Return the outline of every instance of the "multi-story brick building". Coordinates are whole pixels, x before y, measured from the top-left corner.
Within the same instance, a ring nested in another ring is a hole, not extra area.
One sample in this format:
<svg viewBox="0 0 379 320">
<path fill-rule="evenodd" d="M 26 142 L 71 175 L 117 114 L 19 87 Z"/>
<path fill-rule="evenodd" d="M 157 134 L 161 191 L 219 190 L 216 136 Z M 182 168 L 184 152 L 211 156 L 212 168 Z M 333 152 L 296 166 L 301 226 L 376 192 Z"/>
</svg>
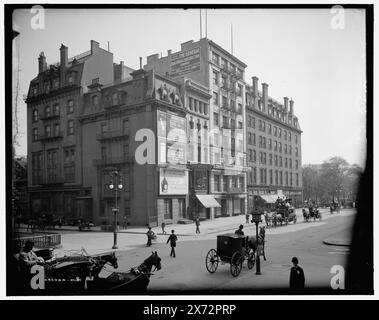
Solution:
<svg viewBox="0 0 379 320">
<path fill-rule="evenodd" d="M 28 184 L 31 214 L 37 216 L 44 210 L 68 218 L 83 218 L 110 225 L 113 219 L 112 209 L 116 200 L 120 218 L 126 216 L 130 224 L 147 225 L 158 225 L 163 221 L 174 222 L 199 216 L 206 219 L 244 213 L 253 206 L 253 195 L 264 194 L 279 190 L 297 200 L 301 187 L 301 131 L 290 100 L 290 111 L 286 97 L 284 107 L 268 96 L 266 84 L 261 91 L 257 90 L 258 79 L 254 78 L 252 86 L 246 85 L 244 78 L 246 65 L 209 39 L 202 39 L 197 42 L 190 41 L 182 44 L 179 52 L 168 51 L 167 57 L 149 56 L 145 67 L 135 71 L 123 65 L 113 63 L 113 54 L 100 48 L 97 42 L 91 40 L 91 50 L 68 60 L 67 47 L 61 45 L 61 62 L 48 67 L 43 52 L 39 58 L 39 74 L 31 82 L 27 99 L 28 111 Z M 123 186 L 118 195 L 109 188 L 112 174 L 117 169 Z M 248 208 L 246 183 L 248 182 L 250 196 Z M 246 164 L 246 151 L 249 158 Z"/>
<path fill-rule="evenodd" d="M 302 202 L 301 143 L 301 130 L 299 124 L 298 119 L 294 114 L 294 101 L 284 97 L 283 103 L 279 103 L 268 95 L 268 85 L 262 82 L 262 90 L 258 90 L 258 77 L 252 77 L 252 85 L 246 85 L 246 111 L 247 123 L 246 127 L 247 135 L 247 161 L 252 170 L 248 175 L 249 204 L 249 208 L 255 208 L 260 199 L 268 200 L 273 198 L 266 195 L 278 194 L 282 194 L 293 200 L 293 204 L 298 207 Z"/>
<path fill-rule="evenodd" d="M 26 101 L 27 105 L 28 149 L 28 183 L 30 214 L 35 216 L 44 211 L 68 217 L 77 216 L 90 217 L 92 212 L 91 202 L 87 200 L 90 191 L 83 187 L 82 156 L 82 147 L 81 130 L 78 118 L 80 114 L 83 93 L 94 78 L 98 78 L 104 83 L 111 83 L 113 79 L 113 54 L 100 48 L 96 41 L 91 41 L 91 50 L 74 57 L 68 59 L 68 48 L 62 44 L 60 51 L 60 62 L 48 66 L 43 51 L 38 57 L 38 76 L 31 81 Z"/>
<path fill-rule="evenodd" d="M 163 220 L 175 222 L 186 217 L 188 200 L 188 172 L 186 166 L 186 110 L 182 103 L 182 95 L 180 85 L 151 71 L 138 70 L 131 73 L 132 79 L 107 86 L 104 86 L 96 80 L 89 86 L 89 90 L 84 96 L 83 112 L 80 118 L 83 135 L 83 174 L 83 185 L 92 190 L 93 216 L 96 223 L 110 223 L 113 219 L 112 212 L 116 194 L 109 189 L 110 175 L 116 168 L 122 180 L 123 187 L 119 194 L 118 203 L 120 218 L 124 216 L 132 224 L 157 226 Z"/>
<path fill-rule="evenodd" d="M 157 53 L 147 57 L 147 64 L 143 67 L 147 70 L 154 70 L 158 73 L 165 75 L 176 81 L 180 81 L 184 78 L 188 78 L 205 87 L 212 98 L 207 116 L 207 127 L 203 127 L 206 133 L 200 136 L 210 140 L 197 146 L 204 152 L 205 156 L 201 158 L 192 158 L 189 165 L 195 177 L 193 194 L 194 206 L 197 214 L 207 218 L 245 213 L 247 202 L 246 181 L 245 136 L 245 91 L 244 76 L 246 65 L 240 60 L 212 41 L 204 38 L 196 42 L 190 41 L 181 44 L 181 51 L 173 53 L 170 49 L 167 56 L 161 58 Z M 189 100 L 188 104 L 190 113 L 198 107 Z"/>
</svg>

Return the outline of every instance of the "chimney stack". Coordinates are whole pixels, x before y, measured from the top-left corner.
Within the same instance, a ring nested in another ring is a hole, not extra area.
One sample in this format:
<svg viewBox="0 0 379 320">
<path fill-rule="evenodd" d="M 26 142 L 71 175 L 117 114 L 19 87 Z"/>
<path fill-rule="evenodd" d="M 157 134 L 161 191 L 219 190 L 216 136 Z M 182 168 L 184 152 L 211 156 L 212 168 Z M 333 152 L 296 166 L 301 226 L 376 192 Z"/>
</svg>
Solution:
<svg viewBox="0 0 379 320">
<path fill-rule="evenodd" d="M 60 62 L 61 66 L 67 67 L 68 63 L 68 47 L 64 46 L 65 45 L 61 44 L 60 51 Z"/>
<path fill-rule="evenodd" d="M 288 97 L 284 97 L 283 100 L 284 98 L 284 109 L 285 113 L 288 113 Z"/>
<path fill-rule="evenodd" d="M 66 72 L 66 68 L 68 64 L 68 47 L 67 47 L 62 44 L 61 43 L 60 52 L 60 87 L 63 87 L 65 84 L 66 78 L 65 80 Z"/>
<path fill-rule="evenodd" d="M 290 101 L 289 100 L 290 106 L 290 114 L 293 115 L 294 111 L 294 100 L 293 102 L 292 97 Z"/>
<path fill-rule="evenodd" d="M 142 69 L 142 57 L 139 58 L 140 62 L 140 69 Z"/>
<path fill-rule="evenodd" d="M 99 49 L 99 43 L 97 41 L 91 40 L 91 53 L 92 55 L 94 51 Z"/>
<path fill-rule="evenodd" d="M 172 52 L 171 48 L 169 51 L 168 49 L 168 56 L 170 56 Z"/>
<path fill-rule="evenodd" d="M 266 111 L 267 110 L 268 98 L 268 84 L 264 83 L 262 83 L 262 87 L 263 103 L 263 111 Z"/>
<path fill-rule="evenodd" d="M 41 52 L 38 59 L 39 65 L 39 73 L 41 73 L 47 70 L 46 56 L 45 58 L 44 53 L 45 52 Z"/>
<path fill-rule="evenodd" d="M 125 76 L 124 71 L 124 61 L 120 61 L 120 78 L 121 82 L 123 80 Z"/>
<path fill-rule="evenodd" d="M 253 94 L 253 96 L 256 97 L 258 96 L 258 77 L 254 76 L 252 78 Z"/>
</svg>

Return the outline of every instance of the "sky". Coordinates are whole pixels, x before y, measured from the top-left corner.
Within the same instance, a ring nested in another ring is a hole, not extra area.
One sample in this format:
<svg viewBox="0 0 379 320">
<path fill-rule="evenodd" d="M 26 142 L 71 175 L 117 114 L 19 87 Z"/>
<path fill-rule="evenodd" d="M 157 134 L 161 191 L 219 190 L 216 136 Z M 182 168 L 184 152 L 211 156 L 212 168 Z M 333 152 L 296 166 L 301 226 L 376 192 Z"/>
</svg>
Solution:
<svg viewBox="0 0 379 320">
<path fill-rule="evenodd" d="M 366 155 L 366 122 L 365 15 L 363 10 L 349 9 L 337 13 L 327 9 L 207 9 L 207 35 L 205 31 L 205 8 L 202 12 L 202 37 L 206 37 L 231 52 L 231 24 L 233 31 L 233 54 L 246 64 L 245 82 L 251 84 L 251 76 L 257 76 L 260 82 L 269 83 L 268 94 L 280 103 L 286 95 L 294 100 L 294 110 L 302 130 L 302 164 L 320 163 L 334 156 L 341 156 L 351 164 L 356 163 L 363 167 Z M 44 51 L 48 65 L 59 61 L 59 48 L 62 43 L 68 46 L 69 57 L 90 50 L 90 40 L 97 40 L 102 48 L 107 49 L 109 40 L 110 51 L 114 53 L 114 62 L 124 61 L 126 65 L 138 69 L 140 56 L 146 64 L 146 56 L 157 53 L 167 56 L 167 50 L 179 51 L 181 43 L 191 40 L 197 41 L 200 37 L 200 10 L 164 9 L 51 9 L 44 11 L 44 29 L 35 29 L 36 15 L 29 10 L 17 10 L 13 17 L 14 28 L 20 32 L 15 43 L 14 72 L 19 69 L 19 90 L 18 109 L 19 133 L 16 148 L 16 155 L 27 155 L 26 105 L 21 98 L 27 93 L 30 80 L 37 76 L 39 52 Z"/>
</svg>

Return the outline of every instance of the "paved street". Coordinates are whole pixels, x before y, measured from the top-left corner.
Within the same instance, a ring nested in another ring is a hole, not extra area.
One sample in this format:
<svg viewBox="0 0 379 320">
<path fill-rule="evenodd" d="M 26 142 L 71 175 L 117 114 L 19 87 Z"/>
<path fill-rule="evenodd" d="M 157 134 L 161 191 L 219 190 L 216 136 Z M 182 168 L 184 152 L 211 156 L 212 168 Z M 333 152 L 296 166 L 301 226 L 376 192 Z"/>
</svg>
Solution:
<svg viewBox="0 0 379 320">
<path fill-rule="evenodd" d="M 138 230 L 132 229 L 119 233 L 118 238 L 119 247 L 117 254 L 119 261 L 119 271 L 128 271 L 130 267 L 140 264 L 153 250 L 158 252 L 162 259 L 162 270 L 155 272 L 148 288 L 151 293 L 157 290 L 196 290 L 245 289 L 287 288 L 292 256 L 297 256 L 304 270 L 306 279 L 306 287 L 312 287 L 329 286 L 331 277 L 330 270 L 333 265 L 340 265 L 345 266 L 349 248 L 345 246 L 326 245 L 322 242 L 326 239 L 343 239 L 350 238 L 350 229 L 354 220 L 354 210 L 342 210 L 340 214 L 330 215 L 329 211 L 323 209 L 323 218 L 321 222 L 304 222 L 300 216 L 297 223 L 266 230 L 266 251 L 267 261 L 261 261 L 261 275 L 255 275 L 255 269 L 248 270 L 245 263 L 240 275 L 236 278 L 232 277 L 229 264 L 220 265 L 214 274 L 209 274 L 205 267 L 205 257 L 210 248 L 216 248 L 216 240 L 217 234 L 234 231 L 244 220 L 243 216 L 224 218 L 217 221 L 207 221 L 202 223 L 202 234 L 198 235 L 194 233 L 194 225 L 183 225 L 167 226 L 167 232 L 173 227 L 178 231 L 177 258 L 169 257 L 170 247 L 166 243 L 167 235 L 158 235 L 158 240 L 151 248 L 146 247 L 146 235 Z M 100 232 L 81 232 L 62 235 L 62 249 L 56 251 L 60 254 L 74 252 L 83 247 L 90 253 L 110 250 L 113 242 L 113 234 Z M 252 224 L 244 225 L 245 235 L 253 235 L 256 227 Z M 113 270 L 110 266 L 100 274 L 105 277 Z"/>
</svg>

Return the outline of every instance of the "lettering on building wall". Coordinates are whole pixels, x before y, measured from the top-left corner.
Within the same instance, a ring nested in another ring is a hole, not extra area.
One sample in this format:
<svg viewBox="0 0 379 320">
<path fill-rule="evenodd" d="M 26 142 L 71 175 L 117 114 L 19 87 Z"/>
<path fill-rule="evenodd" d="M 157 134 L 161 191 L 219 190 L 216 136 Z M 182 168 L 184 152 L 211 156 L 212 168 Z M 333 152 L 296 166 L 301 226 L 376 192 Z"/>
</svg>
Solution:
<svg viewBox="0 0 379 320">
<path fill-rule="evenodd" d="M 200 47 L 189 50 L 175 53 L 171 56 L 171 69 L 170 76 L 175 77 L 183 75 L 189 73 L 200 71 L 201 67 L 200 66 Z"/>
</svg>

